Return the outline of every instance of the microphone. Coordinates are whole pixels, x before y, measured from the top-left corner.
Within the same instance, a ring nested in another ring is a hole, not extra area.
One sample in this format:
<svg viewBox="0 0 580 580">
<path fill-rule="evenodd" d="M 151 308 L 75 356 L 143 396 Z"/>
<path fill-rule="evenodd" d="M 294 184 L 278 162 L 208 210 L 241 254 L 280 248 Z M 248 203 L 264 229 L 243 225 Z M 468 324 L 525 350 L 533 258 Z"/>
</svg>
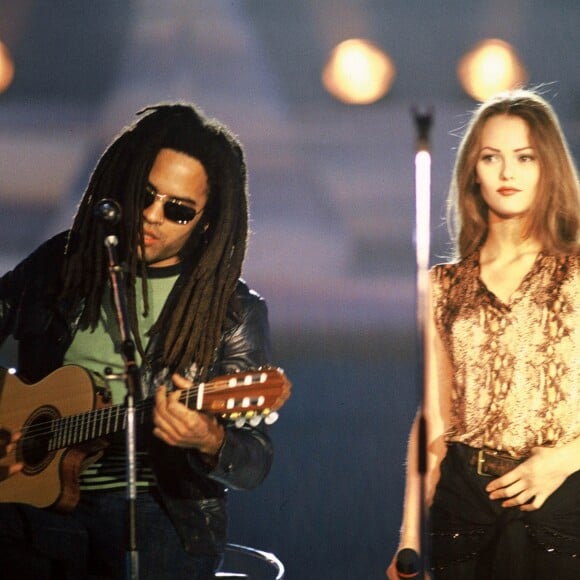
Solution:
<svg viewBox="0 0 580 580">
<path fill-rule="evenodd" d="M 396 560 L 396 569 L 399 579 L 409 579 L 418 578 L 421 567 L 419 556 L 415 550 L 408 548 L 404 548 L 398 552 Z"/>
<path fill-rule="evenodd" d="M 98 221 L 102 222 L 105 225 L 113 226 L 119 223 L 121 216 L 121 207 L 117 202 L 111 199 L 101 199 L 96 205 L 94 214 Z"/>
<path fill-rule="evenodd" d="M 429 133 L 431 128 L 433 116 L 433 112 L 432 108 L 425 108 L 413 107 L 412 110 L 416 126 L 418 138 L 418 143 L 417 147 L 418 151 L 429 151 Z"/>
</svg>

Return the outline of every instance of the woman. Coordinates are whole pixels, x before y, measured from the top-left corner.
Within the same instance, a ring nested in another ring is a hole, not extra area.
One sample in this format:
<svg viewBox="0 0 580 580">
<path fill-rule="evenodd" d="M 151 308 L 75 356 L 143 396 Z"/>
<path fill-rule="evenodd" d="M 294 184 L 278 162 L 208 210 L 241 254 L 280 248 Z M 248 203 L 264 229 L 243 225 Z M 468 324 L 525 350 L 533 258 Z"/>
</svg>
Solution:
<svg viewBox="0 0 580 580">
<path fill-rule="evenodd" d="M 431 314 L 426 332 L 427 389 L 424 413 L 428 427 L 425 496 L 429 507 L 430 571 L 435 579 L 474 579 L 580 579 L 580 265 L 579 248 L 580 196 L 577 173 L 554 111 L 544 99 L 532 91 L 520 90 L 500 94 L 482 104 L 472 117 L 458 151 L 449 197 L 450 225 L 457 252 L 454 263 L 435 266 L 431 273 Z M 418 549 L 420 477 L 414 471 L 417 437 L 415 428 L 411 434 L 404 514 L 399 548 Z M 388 578 L 398 578 L 394 561 L 387 571 Z"/>
</svg>

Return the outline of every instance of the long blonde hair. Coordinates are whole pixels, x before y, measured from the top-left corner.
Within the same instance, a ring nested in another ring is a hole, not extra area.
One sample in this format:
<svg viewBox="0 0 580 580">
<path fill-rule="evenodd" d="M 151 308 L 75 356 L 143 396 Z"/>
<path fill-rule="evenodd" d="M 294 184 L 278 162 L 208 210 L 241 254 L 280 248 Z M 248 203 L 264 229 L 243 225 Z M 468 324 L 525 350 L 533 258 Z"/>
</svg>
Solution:
<svg viewBox="0 0 580 580">
<path fill-rule="evenodd" d="M 540 166 L 540 179 L 534 205 L 530 211 L 525 234 L 539 240 L 545 251 L 558 254 L 578 252 L 580 219 L 580 190 L 577 170 L 558 119 L 551 105 L 535 91 L 520 89 L 498 94 L 481 104 L 469 121 L 458 150 L 447 201 L 447 213 L 450 235 L 455 247 L 455 258 L 459 259 L 468 256 L 482 244 L 486 237 L 488 228 L 487 207 L 480 193 L 475 171 L 482 130 L 486 122 L 492 117 L 498 115 L 507 115 L 521 117 L 529 127 L 531 143 L 537 154 Z"/>
</svg>

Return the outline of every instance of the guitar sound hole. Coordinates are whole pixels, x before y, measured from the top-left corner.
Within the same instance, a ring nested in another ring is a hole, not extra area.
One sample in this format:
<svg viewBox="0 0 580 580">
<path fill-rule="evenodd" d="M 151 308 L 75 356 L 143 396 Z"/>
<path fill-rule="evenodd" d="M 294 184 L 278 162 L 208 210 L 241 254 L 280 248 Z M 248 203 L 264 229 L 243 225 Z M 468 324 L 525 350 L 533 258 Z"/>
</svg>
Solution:
<svg viewBox="0 0 580 580">
<path fill-rule="evenodd" d="M 30 416 L 23 429 L 23 435 L 18 447 L 18 460 L 24 463 L 23 472 L 28 475 L 35 475 L 42 471 L 53 459 L 55 452 L 49 450 L 52 437 L 52 420 L 56 419 L 60 416 L 54 407 L 44 407 L 38 409 Z"/>
</svg>

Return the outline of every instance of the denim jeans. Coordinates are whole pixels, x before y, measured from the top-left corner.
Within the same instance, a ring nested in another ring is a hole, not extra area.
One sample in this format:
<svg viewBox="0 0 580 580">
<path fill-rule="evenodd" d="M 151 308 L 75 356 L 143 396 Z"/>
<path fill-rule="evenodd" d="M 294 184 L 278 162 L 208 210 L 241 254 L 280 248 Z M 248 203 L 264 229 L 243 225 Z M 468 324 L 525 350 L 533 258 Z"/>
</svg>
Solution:
<svg viewBox="0 0 580 580">
<path fill-rule="evenodd" d="M 217 555 L 193 556 L 185 552 L 171 522 L 154 495 L 150 493 L 139 493 L 136 502 L 136 558 L 129 559 L 127 545 L 127 501 L 124 491 L 84 493 L 78 506 L 71 514 L 63 515 L 22 505 L 0 504 L 0 569 L 2 578 L 8 580 L 84 580 L 124 579 L 130 577 L 128 562 L 137 559 L 138 580 L 211 580 L 220 560 Z"/>
<path fill-rule="evenodd" d="M 431 561 L 434 567 L 434 579 L 444 580 L 580 580 L 580 471 L 574 473 L 548 498 L 540 509 L 524 513 L 517 508 L 503 508 L 498 500 L 490 500 L 484 488 L 493 478 L 478 475 L 474 466 L 469 465 L 466 447 L 459 444 L 449 445 L 447 454 L 441 465 L 441 473 L 430 512 L 431 534 Z"/>
</svg>

